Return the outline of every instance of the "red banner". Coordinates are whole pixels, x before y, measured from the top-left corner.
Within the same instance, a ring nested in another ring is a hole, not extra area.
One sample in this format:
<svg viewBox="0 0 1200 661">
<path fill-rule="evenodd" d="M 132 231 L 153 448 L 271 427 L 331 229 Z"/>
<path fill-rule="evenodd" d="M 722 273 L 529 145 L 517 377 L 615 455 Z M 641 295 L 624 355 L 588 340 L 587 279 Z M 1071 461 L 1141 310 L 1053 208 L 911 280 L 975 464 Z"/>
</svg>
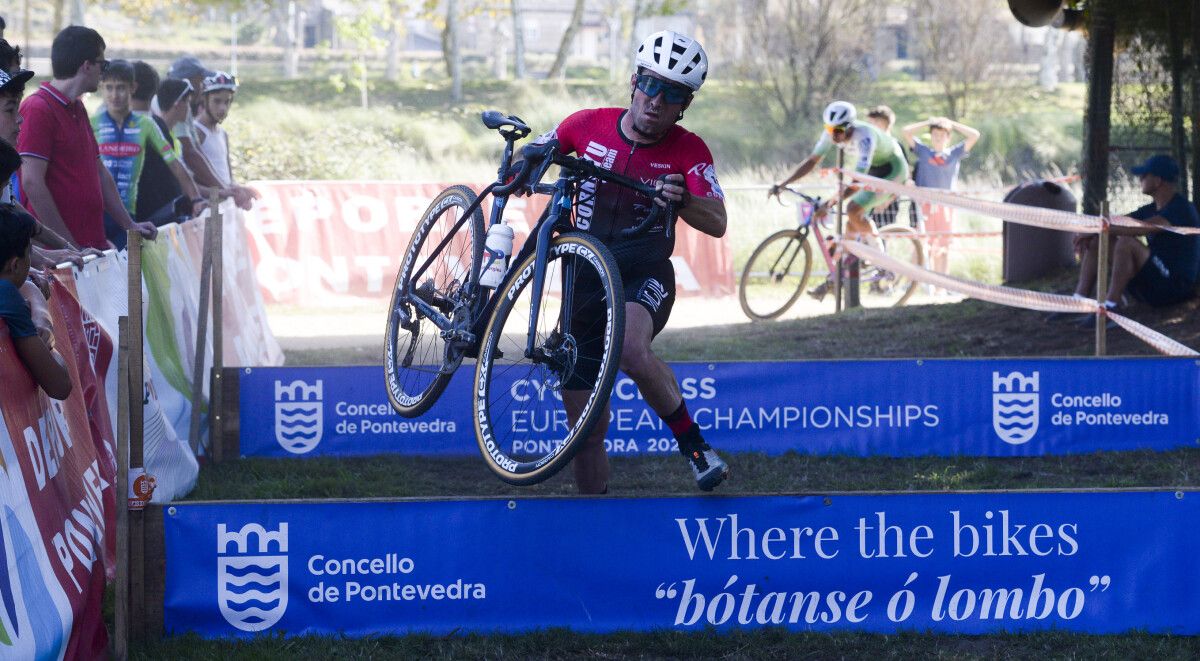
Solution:
<svg viewBox="0 0 1200 661">
<path fill-rule="evenodd" d="M 103 376 L 112 355 L 112 344 L 94 322 L 87 323 L 70 285 L 55 281 L 50 305 L 56 345 L 71 373 L 73 388 L 70 397 L 64 401 L 51 400 L 34 382 L 16 353 L 5 324 L 0 323 L 0 381 L 4 388 L 0 402 L 6 438 L 10 439 L 17 464 L 24 486 L 52 574 L 44 577 L 61 588 L 71 612 L 70 635 L 66 642 L 65 658 L 103 658 L 108 643 L 102 616 L 102 605 L 106 575 L 112 577 L 115 552 L 115 527 L 113 439 L 103 387 Z"/>
<path fill-rule="evenodd" d="M 429 203 L 448 184 L 430 183 L 314 181 L 308 182 L 254 182 L 263 197 L 245 217 L 260 286 L 266 302 L 296 304 L 343 302 L 350 298 L 382 299 L 390 296 L 396 270 L 413 230 Z M 679 296 L 719 297 L 734 293 L 734 285 L 730 252 L 726 242 L 704 235 L 681 222 L 678 226 L 674 263 Z M 504 216 L 523 241 L 545 207 L 548 198 L 539 195 L 532 199 L 511 197 Z"/>
</svg>

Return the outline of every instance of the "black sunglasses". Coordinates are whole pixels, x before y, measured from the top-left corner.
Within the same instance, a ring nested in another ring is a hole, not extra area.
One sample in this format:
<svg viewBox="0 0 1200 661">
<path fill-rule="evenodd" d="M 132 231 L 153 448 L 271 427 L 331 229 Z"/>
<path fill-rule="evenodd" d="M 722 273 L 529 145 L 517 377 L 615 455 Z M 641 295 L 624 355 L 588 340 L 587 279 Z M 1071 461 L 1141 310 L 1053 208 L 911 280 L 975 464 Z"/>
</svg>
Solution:
<svg viewBox="0 0 1200 661">
<path fill-rule="evenodd" d="M 636 87 L 648 97 L 653 98 L 661 92 L 666 103 L 673 104 L 683 104 L 692 94 L 692 90 L 686 87 L 674 84 L 652 76 L 648 74 L 639 74 L 636 79 Z"/>
<path fill-rule="evenodd" d="M 102 72 L 108 70 L 110 63 L 110 61 L 101 57 L 90 60 L 95 64 L 98 64 L 100 67 Z"/>
</svg>

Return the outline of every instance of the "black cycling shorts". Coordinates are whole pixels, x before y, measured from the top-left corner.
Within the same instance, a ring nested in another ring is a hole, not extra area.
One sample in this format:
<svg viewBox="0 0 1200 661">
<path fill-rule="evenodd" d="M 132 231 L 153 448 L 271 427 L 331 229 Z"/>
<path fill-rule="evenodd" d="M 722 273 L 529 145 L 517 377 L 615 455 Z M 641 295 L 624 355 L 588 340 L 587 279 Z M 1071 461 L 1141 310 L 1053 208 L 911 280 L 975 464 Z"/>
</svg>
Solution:
<svg viewBox="0 0 1200 661">
<path fill-rule="evenodd" d="M 594 276 L 576 282 L 571 321 L 571 334 L 575 339 L 578 350 L 573 372 L 564 385 L 568 390 L 591 390 L 599 370 L 599 362 L 603 352 L 603 339 L 605 302 L 598 278 Z M 669 260 L 640 265 L 621 271 L 626 304 L 635 303 L 649 311 L 653 324 L 653 337 L 661 332 L 668 322 L 675 299 L 675 272 Z"/>
<path fill-rule="evenodd" d="M 1127 291 L 1137 299 L 1153 306 L 1167 306 L 1183 302 L 1192 298 L 1195 294 L 1195 286 L 1172 276 L 1159 257 L 1151 254 L 1151 256 L 1129 282 L 1127 286 Z"/>
</svg>

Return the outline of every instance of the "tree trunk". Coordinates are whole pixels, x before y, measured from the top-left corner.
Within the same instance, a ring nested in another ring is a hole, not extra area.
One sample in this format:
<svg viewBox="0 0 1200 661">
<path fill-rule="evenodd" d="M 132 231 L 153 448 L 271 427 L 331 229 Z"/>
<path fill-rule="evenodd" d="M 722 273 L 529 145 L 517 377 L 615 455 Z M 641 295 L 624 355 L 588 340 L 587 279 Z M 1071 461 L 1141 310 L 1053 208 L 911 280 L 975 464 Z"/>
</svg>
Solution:
<svg viewBox="0 0 1200 661">
<path fill-rule="evenodd" d="M 1107 200 L 1107 187 L 1109 172 L 1109 151 L 1112 90 L 1114 67 L 1114 18 L 1109 0 L 1095 0 L 1090 4 L 1091 16 L 1090 36 L 1087 48 L 1088 82 L 1084 127 L 1083 152 L 1083 212 L 1087 214 L 1099 214 L 1102 201 Z"/>
<path fill-rule="evenodd" d="M 1191 99 L 1192 157 L 1192 202 L 1200 208 L 1200 0 L 1193 0 L 1191 9 L 1192 19 L 1191 59 L 1192 63 Z"/>
<path fill-rule="evenodd" d="M 573 11 L 570 19 L 562 38 L 554 61 L 548 74 L 548 78 L 560 78 L 564 76 L 566 62 L 576 36 L 582 24 L 585 6 L 585 0 L 575 0 Z"/>
<path fill-rule="evenodd" d="M 1056 89 L 1059 82 L 1059 48 L 1063 35 L 1062 31 L 1051 26 L 1046 28 L 1042 57 L 1040 63 L 1038 82 L 1042 90 L 1052 92 Z"/>
<path fill-rule="evenodd" d="M 398 26 L 399 22 L 397 18 L 393 17 L 390 22 L 390 28 L 388 34 L 385 76 L 387 80 L 393 82 L 399 80 L 399 73 L 400 33 Z"/>
<path fill-rule="evenodd" d="M 449 75 L 451 79 L 451 100 L 457 102 L 462 100 L 461 55 L 458 38 L 457 0 L 447 0 L 446 26 L 443 35 L 443 49 Z"/>
<path fill-rule="evenodd" d="M 66 0 L 54 0 L 54 11 L 53 18 L 54 24 L 52 37 L 54 36 L 65 27 L 64 22 Z"/>
<path fill-rule="evenodd" d="M 283 74 L 285 78 L 292 79 L 298 78 L 299 40 L 299 24 L 302 19 L 302 13 L 295 2 L 288 2 L 286 10 L 287 20 L 285 31 L 285 37 L 283 67 Z"/>
<path fill-rule="evenodd" d="M 1187 138 L 1184 126 L 1185 113 L 1183 101 L 1184 85 L 1184 25 L 1185 17 L 1182 0 L 1176 0 L 1168 4 L 1168 21 L 1169 25 L 1168 46 L 1171 83 L 1171 128 L 1173 155 L 1180 167 L 1179 191 L 1188 198 L 1188 159 Z"/>
<path fill-rule="evenodd" d="M 526 78 L 525 53 L 525 42 L 524 19 L 523 8 L 520 0 L 511 0 L 511 4 L 513 20 L 514 66 L 514 77 L 518 80 Z"/>
</svg>

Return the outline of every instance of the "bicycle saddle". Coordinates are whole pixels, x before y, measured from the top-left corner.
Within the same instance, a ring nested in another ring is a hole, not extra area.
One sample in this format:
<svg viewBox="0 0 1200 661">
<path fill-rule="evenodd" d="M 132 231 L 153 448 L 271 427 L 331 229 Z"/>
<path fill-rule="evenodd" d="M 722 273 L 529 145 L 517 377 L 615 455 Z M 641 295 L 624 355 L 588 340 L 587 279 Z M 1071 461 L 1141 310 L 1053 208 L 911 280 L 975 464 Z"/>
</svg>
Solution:
<svg viewBox="0 0 1200 661">
<path fill-rule="evenodd" d="M 519 118 L 515 116 L 506 116 L 495 110 L 488 110 L 481 113 L 481 118 L 485 126 L 490 129 L 499 129 L 503 127 L 511 127 L 523 136 L 530 132 L 530 128 Z"/>
</svg>

